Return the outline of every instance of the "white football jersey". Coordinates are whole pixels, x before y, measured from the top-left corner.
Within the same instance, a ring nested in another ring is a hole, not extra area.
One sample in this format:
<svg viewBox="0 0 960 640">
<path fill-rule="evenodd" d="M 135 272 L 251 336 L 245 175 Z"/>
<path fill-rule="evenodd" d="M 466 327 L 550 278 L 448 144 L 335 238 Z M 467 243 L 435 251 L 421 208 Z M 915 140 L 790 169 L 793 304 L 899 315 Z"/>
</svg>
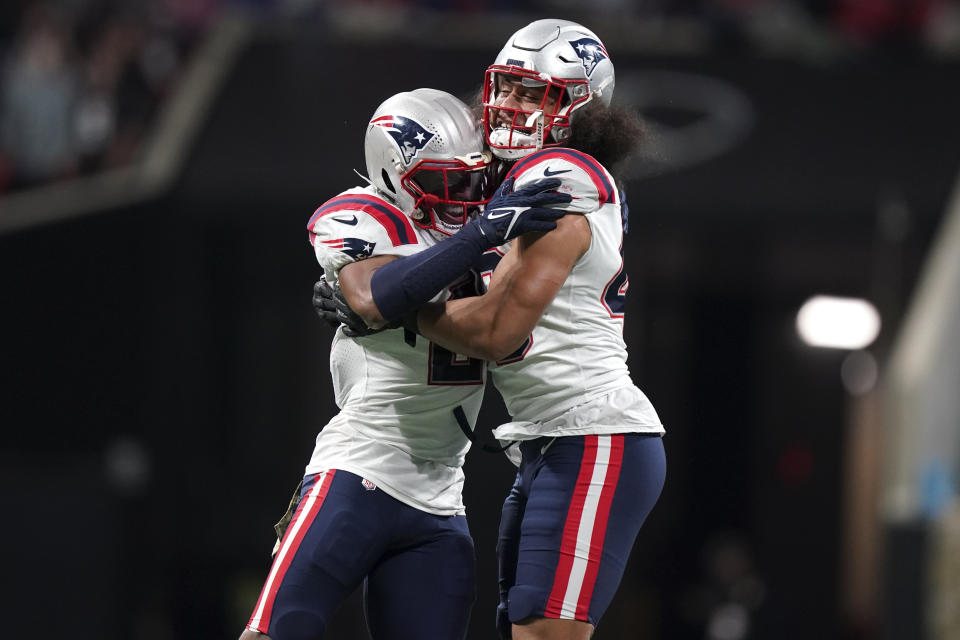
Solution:
<svg viewBox="0 0 960 640">
<path fill-rule="evenodd" d="M 566 211 L 587 216 L 592 236 L 589 249 L 581 256 L 521 349 L 504 360 L 490 364 L 492 380 L 499 391 L 514 422 L 500 426 L 494 433 L 501 440 L 522 440 L 545 436 L 638 432 L 663 433 L 663 427 L 651 402 L 632 382 L 627 365 L 627 350 L 623 339 L 624 303 L 629 281 L 623 267 L 623 226 L 620 196 L 610 173 L 591 156 L 568 148 L 544 149 L 517 162 L 506 177 L 515 177 L 515 190 L 544 178 L 557 178 L 563 181 L 558 190 L 574 196 Z"/>
<path fill-rule="evenodd" d="M 461 405 L 470 425 L 475 425 L 483 395 L 486 367 L 483 361 L 460 357 L 415 335 L 415 347 L 406 343 L 404 329 L 394 329 L 359 338 L 345 337 L 339 328 L 331 345 L 330 370 L 339 412 L 320 432 L 306 473 L 314 473 L 334 467 L 360 475 L 397 499 L 420 510 L 441 515 L 464 514 L 461 490 L 464 478 L 461 466 L 470 443 L 454 417 L 453 408 Z M 336 283 L 339 269 L 350 262 L 378 255 L 407 256 L 423 250 L 439 241 L 431 232 L 414 225 L 402 211 L 379 197 L 373 187 L 350 189 L 319 207 L 308 224 L 316 256 L 330 283 Z M 450 292 L 444 290 L 437 299 L 446 299 Z"/>
</svg>

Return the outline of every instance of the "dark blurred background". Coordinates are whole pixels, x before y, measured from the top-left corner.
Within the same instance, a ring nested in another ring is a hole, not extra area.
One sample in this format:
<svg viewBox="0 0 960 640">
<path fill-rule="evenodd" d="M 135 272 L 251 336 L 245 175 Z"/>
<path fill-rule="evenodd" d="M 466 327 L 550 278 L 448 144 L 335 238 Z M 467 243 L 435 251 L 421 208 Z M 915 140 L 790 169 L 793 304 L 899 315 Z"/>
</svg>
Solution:
<svg viewBox="0 0 960 640">
<path fill-rule="evenodd" d="M 238 637 L 269 567 L 273 530 L 307 462 L 317 430 L 335 413 L 327 362 L 331 330 L 316 320 L 308 300 L 318 269 L 304 227 L 315 206 L 358 181 L 365 124 L 378 103 L 395 92 L 430 85 L 469 98 L 509 34 L 538 17 L 578 20 L 601 36 L 617 68 L 616 102 L 637 109 L 649 122 L 650 138 L 623 173 L 632 216 L 624 250 L 630 282 L 625 330 L 633 379 L 652 399 L 667 427 L 668 477 L 663 495 L 637 541 L 621 590 L 594 637 L 654 640 L 960 639 L 960 530 L 956 507 L 960 387 L 958 242 L 951 198 L 960 166 L 960 6 L 956 0 L 414 1 L 61 0 L 6 2 L 0 12 L 0 434 L 0 500 L 5 634 L 37 638 L 145 639 Z M 469 640 L 494 637 L 496 526 L 514 470 L 505 458 L 474 450 L 468 458 L 465 497 L 481 569 Z M 816 294 L 866 298 L 881 314 L 881 333 L 866 346 L 846 349 L 810 347 L 794 328 L 800 305 Z M 345 604 L 328 637 L 365 639 L 359 596 Z M 489 389 L 480 427 L 486 431 L 506 418 L 498 396 Z"/>
</svg>

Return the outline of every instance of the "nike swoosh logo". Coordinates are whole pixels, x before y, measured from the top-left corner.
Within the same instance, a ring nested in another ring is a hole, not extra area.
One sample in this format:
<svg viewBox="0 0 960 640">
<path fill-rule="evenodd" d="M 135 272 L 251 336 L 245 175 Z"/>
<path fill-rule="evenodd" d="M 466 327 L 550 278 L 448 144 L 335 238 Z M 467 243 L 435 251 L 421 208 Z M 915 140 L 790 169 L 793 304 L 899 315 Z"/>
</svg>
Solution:
<svg viewBox="0 0 960 640">
<path fill-rule="evenodd" d="M 570 172 L 572 170 L 562 170 L 552 171 L 548 168 L 544 168 L 544 176 L 549 177 L 561 174 Z"/>
<path fill-rule="evenodd" d="M 497 219 L 513 215 L 517 212 L 517 208 L 503 208 L 492 211 L 487 214 L 487 219 Z"/>
<path fill-rule="evenodd" d="M 356 215 L 350 215 L 349 217 L 343 216 L 332 216 L 332 219 L 338 222 L 348 225 L 357 225 L 358 221 Z"/>
<path fill-rule="evenodd" d="M 556 436 L 555 438 L 551 438 L 543 447 L 542 446 L 540 451 L 542 456 L 556 440 Z"/>
</svg>

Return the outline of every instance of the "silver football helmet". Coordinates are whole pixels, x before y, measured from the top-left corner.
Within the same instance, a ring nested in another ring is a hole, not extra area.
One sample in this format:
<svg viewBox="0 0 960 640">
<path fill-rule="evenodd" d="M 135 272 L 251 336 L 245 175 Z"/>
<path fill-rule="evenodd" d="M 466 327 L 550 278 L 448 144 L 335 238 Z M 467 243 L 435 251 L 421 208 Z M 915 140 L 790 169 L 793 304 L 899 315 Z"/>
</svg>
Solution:
<svg viewBox="0 0 960 640">
<path fill-rule="evenodd" d="M 506 160 L 516 160 L 543 147 L 563 144 L 570 137 L 570 115 L 595 98 L 609 106 L 615 85 L 614 67 L 603 44 L 592 31 L 574 22 L 556 19 L 543 19 L 532 23 L 513 34 L 486 73 L 483 91 L 484 112 L 483 125 L 487 141 L 494 154 Z M 538 108 L 526 109 L 505 107 L 504 88 L 517 83 L 532 91 L 544 90 Z"/>
<path fill-rule="evenodd" d="M 463 102 L 449 93 L 433 89 L 422 88 L 396 94 L 385 101 L 376 109 L 367 127 L 365 139 L 365 155 L 368 178 L 374 186 L 410 216 L 417 225 L 450 235 L 456 232 L 470 216 L 489 200 L 493 188 L 488 171 L 493 157 L 484 148 L 483 137 L 475 116 Z"/>
</svg>

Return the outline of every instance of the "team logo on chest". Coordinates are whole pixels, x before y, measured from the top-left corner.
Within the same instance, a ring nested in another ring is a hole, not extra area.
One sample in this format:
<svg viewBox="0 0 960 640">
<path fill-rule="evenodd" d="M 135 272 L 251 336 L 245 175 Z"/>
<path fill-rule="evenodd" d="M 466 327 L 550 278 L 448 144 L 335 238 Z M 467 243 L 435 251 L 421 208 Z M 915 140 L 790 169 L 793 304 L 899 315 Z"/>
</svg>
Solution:
<svg viewBox="0 0 960 640">
<path fill-rule="evenodd" d="M 603 60 L 610 58 L 601 43 L 594 39 L 586 37 L 573 41 L 569 42 L 580 59 L 586 73 L 587 77 L 590 77 L 597 65 Z"/>
<path fill-rule="evenodd" d="M 402 154 L 405 165 L 410 165 L 412 160 L 423 147 L 436 135 L 428 131 L 422 125 L 411 119 L 403 117 L 386 115 L 372 120 L 370 124 L 386 129 Z"/>
</svg>

